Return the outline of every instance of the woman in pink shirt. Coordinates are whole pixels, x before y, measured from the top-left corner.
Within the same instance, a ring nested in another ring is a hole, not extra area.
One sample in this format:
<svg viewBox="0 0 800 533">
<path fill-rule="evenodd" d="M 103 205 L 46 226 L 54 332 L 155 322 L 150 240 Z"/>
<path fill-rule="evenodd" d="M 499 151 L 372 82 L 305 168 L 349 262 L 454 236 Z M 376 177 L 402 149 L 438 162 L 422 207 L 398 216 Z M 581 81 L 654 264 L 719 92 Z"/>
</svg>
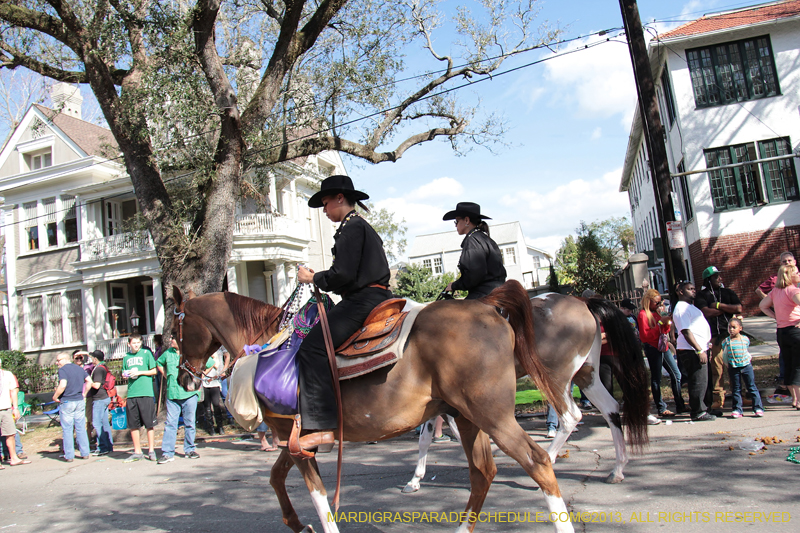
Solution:
<svg viewBox="0 0 800 533">
<path fill-rule="evenodd" d="M 777 325 L 777 340 L 784 358 L 785 369 L 784 376 L 785 384 L 792 394 L 792 406 L 800 411 L 800 287 L 800 273 L 795 265 L 784 265 L 779 269 L 775 288 L 760 302 L 759 307 L 766 315 L 776 319 Z"/>
</svg>

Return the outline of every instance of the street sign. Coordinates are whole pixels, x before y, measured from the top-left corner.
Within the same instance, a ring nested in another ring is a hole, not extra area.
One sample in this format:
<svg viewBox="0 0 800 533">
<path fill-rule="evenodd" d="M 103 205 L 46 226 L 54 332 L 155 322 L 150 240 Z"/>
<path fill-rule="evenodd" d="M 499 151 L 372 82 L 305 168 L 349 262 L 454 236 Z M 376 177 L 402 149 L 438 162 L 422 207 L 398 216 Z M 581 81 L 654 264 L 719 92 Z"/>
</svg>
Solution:
<svg viewBox="0 0 800 533">
<path fill-rule="evenodd" d="M 685 236 L 683 228 L 682 221 L 668 221 L 666 223 L 670 249 L 680 249 L 685 247 Z"/>
</svg>

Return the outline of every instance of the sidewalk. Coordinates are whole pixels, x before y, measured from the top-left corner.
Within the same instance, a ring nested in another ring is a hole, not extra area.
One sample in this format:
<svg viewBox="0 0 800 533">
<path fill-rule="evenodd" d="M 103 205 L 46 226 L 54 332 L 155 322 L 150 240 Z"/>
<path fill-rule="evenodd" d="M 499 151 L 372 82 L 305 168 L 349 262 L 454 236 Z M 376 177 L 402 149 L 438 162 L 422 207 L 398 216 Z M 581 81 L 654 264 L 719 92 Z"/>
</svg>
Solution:
<svg viewBox="0 0 800 533">
<path fill-rule="evenodd" d="M 778 355 L 779 349 L 776 339 L 776 323 L 774 319 L 765 316 L 745 317 L 743 322 L 745 332 L 764 342 L 766 344 L 754 346 L 750 346 L 749 351 L 753 357 L 771 356 Z"/>
</svg>

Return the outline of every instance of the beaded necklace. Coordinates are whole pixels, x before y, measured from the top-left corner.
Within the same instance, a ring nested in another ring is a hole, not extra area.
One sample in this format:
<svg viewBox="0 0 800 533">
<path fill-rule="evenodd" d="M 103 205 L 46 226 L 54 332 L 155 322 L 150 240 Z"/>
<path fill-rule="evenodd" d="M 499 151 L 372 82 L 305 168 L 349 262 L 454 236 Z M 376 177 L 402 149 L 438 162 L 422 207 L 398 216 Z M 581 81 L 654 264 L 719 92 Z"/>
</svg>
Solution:
<svg viewBox="0 0 800 533">
<path fill-rule="evenodd" d="M 314 309 L 317 304 L 316 298 L 312 296 L 308 301 L 308 303 L 294 316 L 293 323 L 295 332 L 300 339 L 304 339 L 313 327 L 319 320 L 319 314 L 315 312 L 313 317 L 309 317 L 309 310 Z M 332 302 L 328 296 L 329 295 L 323 293 L 321 296 L 323 301 L 323 305 L 327 311 L 333 307 Z"/>
<path fill-rule="evenodd" d="M 800 446 L 794 446 L 789 448 L 789 454 L 787 458 L 787 462 L 788 461 L 795 464 L 800 464 L 800 459 L 795 458 L 795 454 L 800 453 Z"/>
<path fill-rule="evenodd" d="M 340 235 L 343 229 L 346 225 L 353 217 L 360 216 L 356 211 L 357 210 L 353 210 L 348 213 L 342 221 L 339 227 L 335 233 L 334 238 L 335 239 Z M 332 260 L 335 261 L 335 254 L 332 255 Z"/>
</svg>

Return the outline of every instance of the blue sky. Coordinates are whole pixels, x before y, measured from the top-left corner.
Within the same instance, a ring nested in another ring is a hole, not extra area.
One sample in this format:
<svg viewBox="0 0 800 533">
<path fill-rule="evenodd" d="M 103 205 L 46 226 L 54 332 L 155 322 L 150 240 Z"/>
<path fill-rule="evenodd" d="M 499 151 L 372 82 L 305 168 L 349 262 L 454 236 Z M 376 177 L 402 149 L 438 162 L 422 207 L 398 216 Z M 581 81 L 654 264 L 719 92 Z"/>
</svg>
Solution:
<svg viewBox="0 0 800 533">
<path fill-rule="evenodd" d="M 351 159 L 345 161 L 357 187 L 367 192 L 378 207 L 384 207 L 407 222 L 409 250 L 415 235 L 455 230 L 451 221 L 443 222 L 440 217 L 460 200 L 478 202 L 495 223 L 520 221 L 528 243 L 553 254 L 567 235 L 572 234 L 582 219 L 588 222 L 615 216 L 630 216 L 626 193 L 617 192 L 636 98 L 628 47 L 623 42 L 613 42 L 545 62 L 467 89 L 482 99 L 482 106 L 502 113 L 510 120 L 506 141 L 512 144 L 495 155 L 480 147 L 463 157 L 455 156 L 446 142 L 432 142 L 409 150 L 398 162 L 367 166 Z M 565 28 L 564 39 L 623 26 L 618 0 L 546 0 L 538 17 Z M 639 9 L 643 24 L 656 20 L 656 28 L 662 32 L 711 12 L 761 3 L 726 0 L 683 1 L 639 0 Z M 532 53 L 514 63 L 519 65 L 553 53 Z M 579 46 L 605 38 L 593 37 L 575 44 Z"/>
</svg>

